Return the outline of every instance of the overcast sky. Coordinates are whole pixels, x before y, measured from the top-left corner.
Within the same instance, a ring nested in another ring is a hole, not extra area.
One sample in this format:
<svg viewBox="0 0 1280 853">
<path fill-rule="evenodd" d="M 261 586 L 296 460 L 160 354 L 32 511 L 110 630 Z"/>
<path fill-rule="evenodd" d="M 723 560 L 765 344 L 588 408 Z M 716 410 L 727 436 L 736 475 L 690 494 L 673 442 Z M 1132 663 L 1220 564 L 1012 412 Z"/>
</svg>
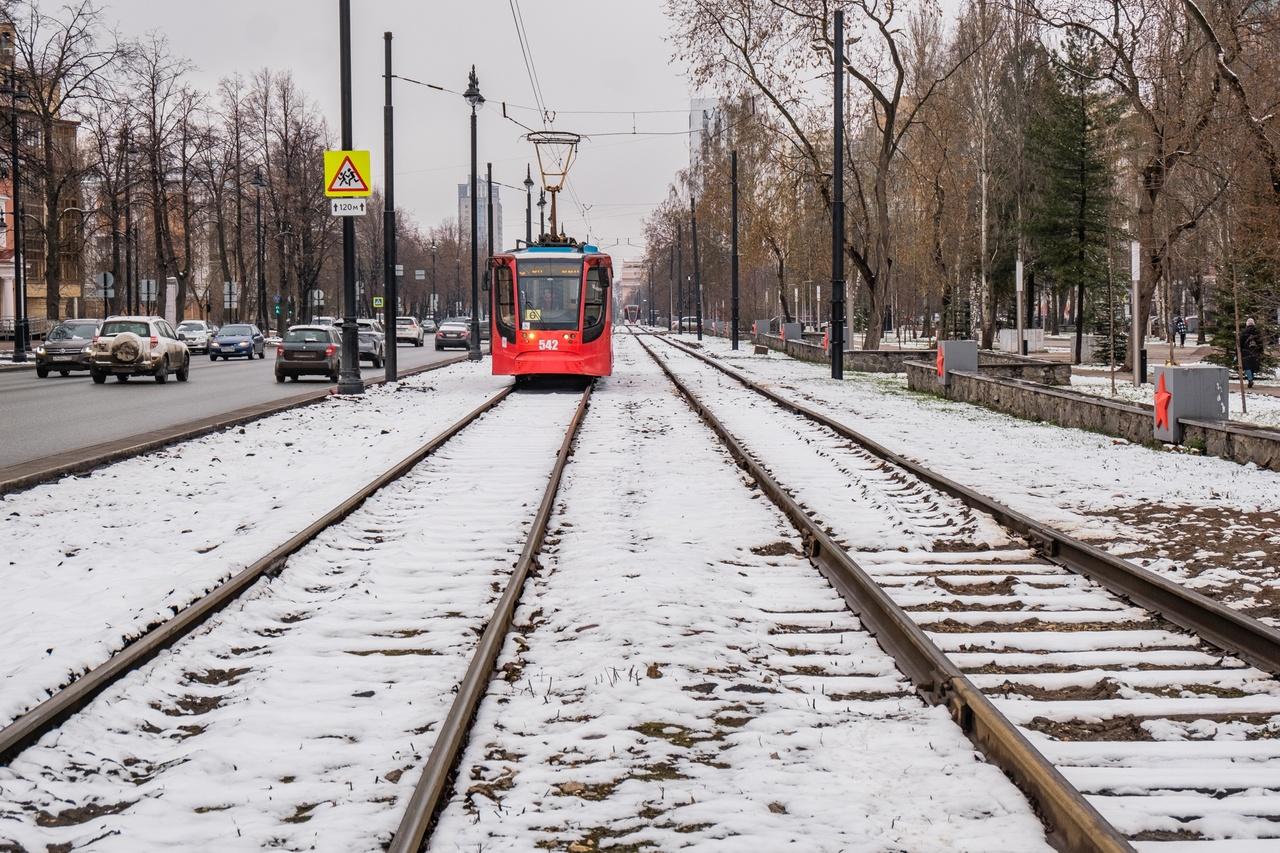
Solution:
<svg viewBox="0 0 1280 853">
<path fill-rule="evenodd" d="M 591 135 L 632 130 L 631 115 L 569 115 L 570 110 L 672 110 L 634 118 L 638 130 L 682 132 L 663 136 L 597 136 L 583 143 L 570 182 L 589 217 L 593 237 L 620 257 L 634 256 L 625 241 L 641 242 L 641 218 L 662 198 L 676 170 L 687 164 L 689 86 L 681 65 L 673 62 L 660 0 L 521 0 L 521 8 L 546 106 L 559 112 L 554 127 Z M 376 183 L 381 184 L 383 31 L 394 32 L 395 73 L 462 91 L 474 62 L 487 103 L 479 119 L 479 159 L 493 161 L 495 181 L 521 185 L 527 161 L 537 168 L 532 146 L 521 138 L 524 130 L 502 117 L 501 101 L 524 106 L 535 104 L 508 0 L 353 0 L 354 147 L 372 150 Z M 127 38 L 156 29 L 168 36 L 175 52 L 196 63 L 194 82 L 209 90 L 221 76 L 263 68 L 288 69 L 328 117 L 336 135 L 339 129 L 338 22 L 336 0 L 168 0 L 103 0 L 107 13 Z M 396 205 L 425 225 L 457 216 L 456 185 L 466 180 L 469 158 L 466 105 L 461 97 L 396 81 Z M 524 193 L 503 189 L 505 243 L 511 244 L 524 233 Z M 577 203 L 565 192 L 559 209 L 569 234 L 581 237 L 585 230 Z M 522 122 L 536 127 L 537 112 L 511 111 Z"/>
</svg>

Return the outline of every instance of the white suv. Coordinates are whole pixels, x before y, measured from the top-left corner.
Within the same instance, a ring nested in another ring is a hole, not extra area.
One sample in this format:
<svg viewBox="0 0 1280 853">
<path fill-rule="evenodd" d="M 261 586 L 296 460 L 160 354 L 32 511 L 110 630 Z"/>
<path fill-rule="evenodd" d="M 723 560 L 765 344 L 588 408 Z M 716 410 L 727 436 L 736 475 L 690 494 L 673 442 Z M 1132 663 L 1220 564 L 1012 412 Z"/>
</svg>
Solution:
<svg viewBox="0 0 1280 853">
<path fill-rule="evenodd" d="M 185 343 L 191 351 L 208 352 L 212 337 L 217 333 L 217 328 L 202 320 L 185 320 L 178 325 L 176 330 L 180 339 Z"/>
<path fill-rule="evenodd" d="M 416 347 L 423 347 L 425 340 L 425 331 L 415 317 L 396 317 L 396 331 L 395 338 L 397 343 L 404 342 L 410 342 Z"/>
<path fill-rule="evenodd" d="M 166 382 L 171 372 L 175 373 L 178 380 L 183 383 L 189 379 L 190 357 L 188 347 L 164 318 L 141 316 L 113 316 L 106 319 L 91 344 L 90 373 L 95 384 L 104 384 L 108 375 L 114 375 L 120 383 L 136 375 L 150 375 L 159 383 Z"/>
</svg>

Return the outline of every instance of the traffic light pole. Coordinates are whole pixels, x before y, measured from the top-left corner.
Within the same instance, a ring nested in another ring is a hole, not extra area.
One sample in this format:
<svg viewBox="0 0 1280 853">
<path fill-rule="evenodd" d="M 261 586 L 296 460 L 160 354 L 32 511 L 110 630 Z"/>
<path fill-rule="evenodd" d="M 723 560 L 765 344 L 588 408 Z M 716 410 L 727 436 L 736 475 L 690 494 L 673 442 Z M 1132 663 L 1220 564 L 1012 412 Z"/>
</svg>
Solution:
<svg viewBox="0 0 1280 853">
<path fill-rule="evenodd" d="M 398 312 L 398 283 L 396 277 L 397 258 L 394 189 L 392 73 L 392 32 L 384 32 L 385 66 L 384 145 L 385 152 L 384 205 L 384 356 L 385 378 L 389 383 L 398 379 L 396 327 L 396 316 Z"/>
<path fill-rule="evenodd" d="M 731 154 L 731 348 L 735 350 L 739 349 L 739 257 L 738 234 L 738 161 L 736 149 Z"/>
</svg>

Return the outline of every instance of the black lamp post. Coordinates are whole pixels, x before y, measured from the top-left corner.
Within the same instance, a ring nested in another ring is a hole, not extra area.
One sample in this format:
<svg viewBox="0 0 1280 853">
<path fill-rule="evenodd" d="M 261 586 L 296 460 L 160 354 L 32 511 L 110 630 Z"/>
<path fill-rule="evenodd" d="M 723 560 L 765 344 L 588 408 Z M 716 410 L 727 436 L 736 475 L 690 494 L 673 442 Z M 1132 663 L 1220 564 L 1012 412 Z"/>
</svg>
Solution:
<svg viewBox="0 0 1280 853">
<path fill-rule="evenodd" d="M 258 318 L 259 328 L 265 332 L 268 328 L 266 300 L 267 296 L 264 263 L 264 240 L 261 215 L 261 190 L 267 186 L 260 167 L 255 167 L 252 185 L 255 189 L 255 238 L 256 276 L 258 300 Z"/>
<path fill-rule="evenodd" d="M 356 318 L 357 309 L 356 274 L 356 239 L 354 217 L 342 217 L 342 271 L 343 331 L 338 392 L 345 394 L 364 394 L 364 384 L 360 371 L 358 329 Z M 351 0 L 339 0 L 340 99 L 341 111 L 341 150 L 353 149 L 353 114 L 351 72 Z"/>
<path fill-rule="evenodd" d="M 527 163 L 527 172 L 524 184 L 526 191 L 526 244 L 532 243 L 532 195 L 531 193 L 534 183 L 531 177 L 531 168 Z"/>
<path fill-rule="evenodd" d="M 540 199 L 537 205 L 540 211 L 540 221 L 539 232 L 540 236 L 545 233 L 545 209 L 547 202 L 546 200 L 545 189 L 540 189 Z"/>
<path fill-rule="evenodd" d="M 437 242 L 433 240 L 430 247 L 432 259 L 432 290 L 431 311 L 432 319 L 438 323 L 437 290 L 437 254 L 438 246 Z"/>
<path fill-rule="evenodd" d="M 479 311 L 478 307 L 479 295 L 477 196 L 477 132 L 476 113 L 484 105 L 484 98 L 480 92 L 474 66 L 473 64 L 470 74 L 467 88 L 464 93 L 464 97 L 471 109 L 470 122 L 470 220 L 471 274 L 471 317 L 469 350 L 468 357 L 470 361 L 479 361 L 482 357 L 480 346 Z"/>
</svg>

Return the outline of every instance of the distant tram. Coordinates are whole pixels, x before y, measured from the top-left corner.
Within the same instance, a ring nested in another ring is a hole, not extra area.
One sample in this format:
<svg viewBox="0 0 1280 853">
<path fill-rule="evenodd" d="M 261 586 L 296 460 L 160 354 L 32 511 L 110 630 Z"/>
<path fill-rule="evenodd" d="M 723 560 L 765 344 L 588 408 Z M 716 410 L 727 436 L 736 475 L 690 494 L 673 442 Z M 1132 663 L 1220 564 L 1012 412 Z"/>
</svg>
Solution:
<svg viewBox="0 0 1280 853">
<path fill-rule="evenodd" d="M 612 264 L 610 256 L 599 251 L 595 246 L 572 242 L 542 243 L 494 256 L 491 276 L 490 305 L 493 374 L 520 376 L 553 375 L 610 376 L 612 366 L 612 302 L 609 292 L 612 281 Z"/>
<path fill-rule="evenodd" d="M 624 306 L 624 311 L 625 321 L 630 324 L 634 324 L 639 322 L 640 314 L 641 309 L 639 305 L 631 304 Z"/>
</svg>

